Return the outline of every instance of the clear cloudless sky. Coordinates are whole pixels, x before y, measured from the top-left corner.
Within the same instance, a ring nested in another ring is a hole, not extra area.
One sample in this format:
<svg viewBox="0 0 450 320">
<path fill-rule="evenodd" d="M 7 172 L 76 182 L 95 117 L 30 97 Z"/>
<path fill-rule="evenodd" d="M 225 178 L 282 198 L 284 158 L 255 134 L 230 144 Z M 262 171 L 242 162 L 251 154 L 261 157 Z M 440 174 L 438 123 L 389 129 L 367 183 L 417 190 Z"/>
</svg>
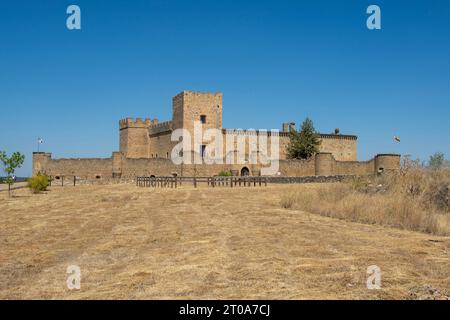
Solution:
<svg viewBox="0 0 450 320">
<path fill-rule="evenodd" d="M 342 133 L 359 135 L 358 158 L 365 161 L 377 153 L 398 153 L 426 159 L 437 150 L 450 156 L 450 0 L 375 1 L 353 0 L 332 1 L 318 0 L 301 1 L 205 0 L 70 0 L 0 0 L 0 149 L 9 152 L 20 151 L 26 155 L 26 163 L 17 175 L 30 175 L 32 151 L 37 151 L 37 137 L 45 139 L 40 151 L 52 152 L 54 157 L 108 157 L 118 149 L 118 120 L 125 117 L 157 117 L 160 121 L 171 120 L 171 97 L 184 90 L 201 91 L 219 91 L 224 93 L 224 128 L 281 128 L 282 121 L 294 121 L 299 125 L 306 116 L 312 118 L 318 131 L 328 133 L 339 127 Z M 82 31 L 71 31 L 66 28 L 66 9 L 72 3 L 81 7 Z M 371 31 L 366 28 L 366 9 L 372 3 L 381 7 L 382 29 Z M 393 141 L 394 134 L 401 138 L 400 144 Z"/>
</svg>

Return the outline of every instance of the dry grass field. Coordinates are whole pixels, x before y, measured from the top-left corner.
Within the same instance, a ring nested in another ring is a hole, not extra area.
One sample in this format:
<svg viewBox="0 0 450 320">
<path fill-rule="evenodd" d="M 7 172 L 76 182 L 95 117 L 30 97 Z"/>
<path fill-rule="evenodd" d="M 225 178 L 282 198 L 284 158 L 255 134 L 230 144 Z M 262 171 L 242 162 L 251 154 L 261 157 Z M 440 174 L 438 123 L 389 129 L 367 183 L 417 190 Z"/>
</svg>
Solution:
<svg viewBox="0 0 450 320">
<path fill-rule="evenodd" d="M 295 187 L 298 192 L 307 192 L 323 186 L 311 185 L 285 185 L 251 188 L 214 188 L 184 186 L 178 189 L 162 189 L 140 188 L 133 185 L 106 185 L 102 186 L 52 187 L 43 194 L 31 194 L 27 189 L 15 190 L 13 198 L 8 198 L 6 192 L 0 192 L 0 299 L 192 299 L 422 299 L 435 298 L 444 299 L 450 297 L 450 238 L 378 225 L 363 224 L 281 207 L 281 199 Z M 68 290 L 66 286 L 66 267 L 77 264 L 81 269 L 81 290 Z M 382 273 L 381 290 L 366 289 L 367 269 L 370 265 L 380 266 Z"/>
<path fill-rule="evenodd" d="M 319 185 L 315 188 L 306 189 L 302 187 L 293 186 L 282 195 L 280 205 L 285 208 L 301 210 L 326 216 L 357 222 L 382 225 L 443 236 L 450 236 L 450 170 L 429 170 L 422 168 L 412 168 L 407 170 L 403 170 L 394 174 L 377 176 L 360 176 L 347 179 L 345 183 Z"/>
</svg>

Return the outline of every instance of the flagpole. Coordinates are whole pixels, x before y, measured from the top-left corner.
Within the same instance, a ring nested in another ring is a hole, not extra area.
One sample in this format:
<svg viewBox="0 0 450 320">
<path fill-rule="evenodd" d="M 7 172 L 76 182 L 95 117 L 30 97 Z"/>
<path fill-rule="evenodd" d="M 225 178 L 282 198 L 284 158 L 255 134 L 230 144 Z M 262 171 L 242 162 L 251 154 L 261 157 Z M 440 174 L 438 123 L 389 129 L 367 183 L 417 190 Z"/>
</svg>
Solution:
<svg viewBox="0 0 450 320">
<path fill-rule="evenodd" d="M 38 151 L 37 152 L 41 151 L 40 150 L 40 144 L 44 143 L 43 142 L 43 139 L 39 137 L 37 140 L 37 145 L 38 143 L 37 149 Z"/>
</svg>

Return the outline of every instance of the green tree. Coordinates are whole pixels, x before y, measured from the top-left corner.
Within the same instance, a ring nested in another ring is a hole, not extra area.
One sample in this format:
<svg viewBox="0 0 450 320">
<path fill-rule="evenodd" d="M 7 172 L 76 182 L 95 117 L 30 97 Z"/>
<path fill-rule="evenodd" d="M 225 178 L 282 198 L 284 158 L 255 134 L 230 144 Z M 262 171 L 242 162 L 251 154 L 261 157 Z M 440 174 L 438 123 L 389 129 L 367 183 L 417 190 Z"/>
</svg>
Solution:
<svg viewBox="0 0 450 320">
<path fill-rule="evenodd" d="M 433 169 L 438 169 L 442 168 L 445 164 L 445 160 L 444 155 L 442 152 L 436 152 L 436 153 L 430 156 L 429 163 L 429 167 Z"/>
<path fill-rule="evenodd" d="M 289 139 L 290 139 L 289 144 L 287 148 L 287 157 L 290 159 L 308 159 L 319 151 L 319 147 L 321 142 L 319 134 L 315 131 L 313 123 L 311 119 L 307 118 L 302 123 L 300 132 L 298 132 L 294 129 L 290 130 Z"/>
<path fill-rule="evenodd" d="M 11 195 L 11 187 L 14 183 L 14 178 L 13 180 L 14 173 L 16 169 L 21 167 L 24 161 L 25 158 L 26 157 L 18 152 L 13 153 L 9 158 L 6 153 L 7 152 L 1 151 L 0 152 L 0 161 L 2 164 L 3 170 L 6 175 L 6 179 L 3 181 L 8 184 L 8 192 L 10 197 Z"/>
</svg>

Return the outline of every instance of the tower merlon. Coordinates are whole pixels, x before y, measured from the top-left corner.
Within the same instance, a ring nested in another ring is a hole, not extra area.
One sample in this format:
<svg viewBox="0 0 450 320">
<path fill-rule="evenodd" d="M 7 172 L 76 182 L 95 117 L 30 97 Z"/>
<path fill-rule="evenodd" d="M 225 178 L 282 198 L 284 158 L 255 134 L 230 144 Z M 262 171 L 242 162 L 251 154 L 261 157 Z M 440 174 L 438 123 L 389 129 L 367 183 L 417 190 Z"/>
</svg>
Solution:
<svg viewBox="0 0 450 320">
<path fill-rule="evenodd" d="M 144 121 L 142 118 L 135 118 L 137 119 L 129 118 L 124 118 L 119 121 L 119 126 L 120 130 L 128 128 L 145 128 L 151 126 L 153 122 L 150 118 L 146 118 Z"/>
</svg>

